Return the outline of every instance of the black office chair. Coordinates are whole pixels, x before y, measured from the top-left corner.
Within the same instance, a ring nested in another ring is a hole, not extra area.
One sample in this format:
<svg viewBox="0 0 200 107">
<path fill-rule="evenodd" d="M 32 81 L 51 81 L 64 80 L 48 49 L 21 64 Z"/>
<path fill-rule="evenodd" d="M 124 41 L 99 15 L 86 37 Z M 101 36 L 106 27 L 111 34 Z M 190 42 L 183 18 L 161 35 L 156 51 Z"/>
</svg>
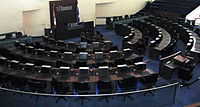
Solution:
<svg viewBox="0 0 200 107">
<path fill-rule="evenodd" d="M 76 43 L 74 42 L 68 42 L 67 44 L 67 48 L 71 50 L 75 50 L 76 48 Z"/>
<path fill-rule="evenodd" d="M 59 94 L 63 95 L 67 94 L 70 90 L 69 89 L 69 84 L 66 82 L 61 82 L 57 81 L 54 77 L 52 79 L 51 86 L 53 90 L 52 90 L 54 94 Z M 66 102 L 67 101 L 66 97 L 62 96 L 59 96 L 56 101 L 57 104 L 58 102 L 58 101 L 62 99 Z"/>
<path fill-rule="evenodd" d="M 144 72 L 140 72 L 140 75 L 142 75 L 142 79 L 141 77 L 140 81 L 146 88 L 145 89 L 153 88 L 154 86 L 155 85 L 156 85 L 158 78 L 158 73 L 148 74 L 150 73 Z M 154 96 L 154 92 L 153 94 L 154 91 L 145 91 L 144 94 L 145 97 L 147 93 L 148 95 L 148 93 L 152 95 L 153 96 Z"/>
<path fill-rule="evenodd" d="M 123 64 L 126 64 L 126 62 L 125 58 L 119 58 L 121 59 L 116 59 L 114 63 L 115 66 Z"/>
<path fill-rule="evenodd" d="M 16 38 L 20 38 L 24 35 L 20 32 L 16 32 L 18 33 L 15 33 L 16 37 Z"/>
<path fill-rule="evenodd" d="M 104 81 L 101 79 L 100 79 L 97 84 L 98 94 L 109 94 L 113 92 L 114 92 L 113 89 L 111 81 Z M 103 97 L 99 98 L 99 101 L 104 100 L 106 100 L 107 103 L 109 103 L 109 98 L 113 98 L 112 99 L 114 98 L 111 96 L 101 96 Z"/>
<path fill-rule="evenodd" d="M 129 15 L 126 15 L 124 16 L 126 20 L 127 19 L 129 18 Z"/>
<path fill-rule="evenodd" d="M 86 95 L 90 93 L 90 88 L 89 83 L 81 82 L 75 82 L 73 83 L 73 87 L 75 90 L 77 94 L 78 92 L 78 95 Z M 87 97 L 82 96 L 80 97 L 79 97 L 76 99 L 74 100 L 77 101 L 81 100 L 81 105 L 85 104 L 84 103 L 84 100 L 86 100 L 90 101 L 90 98 L 86 96 Z"/>
<path fill-rule="evenodd" d="M 188 87 L 186 88 L 190 89 L 190 86 L 195 83 L 198 79 L 193 81 L 189 83 L 189 81 L 188 83 L 185 81 L 188 81 L 192 80 L 193 76 L 193 69 L 195 68 L 196 64 L 190 60 L 191 61 L 187 62 L 188 63 L 184 66 L 183 64 L 180 68 L 179 66 L 178 73 L 178 78 L 182 80 L 182 82 L 180 82 L 181 86 L 184 87 Z"/>
<path fill-rule="evenodd" d="M 11 79 L 10 76 L 6 75 L 7 74 L 0 73 L 0 87 L 3 87 L 8 88 L 9 87 L 9 83 Z"/>
<path fill-rule="evenodd" d="M 84 66 L 86 67 L 81 66 L 80 68 L 79 66 L 79 70 L 80 70 L 78 74 L 77 72 L 78 80 L 78 81 L 82 83 L 82 82 L 86 82 L 89 81 L 90 71 L 89 72 L 89 67 Z"/>
<path fill-rule="evenodd" d="M 29 88 L 30 88 L 30 91 L 36 93 L 45 93 L 46 92 L 47 82 L 45 81 L 38 80 L 28 79 L 27 83 Z M 36 101 L 38 101 L 39 97 L 40 96 L 36 95 Z M 32 97 L 33 96 L 35 95 L 31 95 L 31 99 Z"/>
<path fill-rule="evenodd" d="M 125 78 L 122 80 L 117 81 L 119 87 L 121 91 L 121 92 L 134 91 L 136 90 L 137 79 L 134 77 L 128 77 L 130 78 Z M 132 100 L 134 100 L 134 99 L 131 95 L 127 94 L 123 95 L 123 101 L 127 100 L 125 99 L 128 98 Z"/>
<path fill-rule="evenodd" d="M 106 25 L 109 25 L 111 23 L 111 19 L 112 18 L 108 17 L 106 19 Z"/>
<path fill-rule="evenodd" d="M 21 91 L 25 90 L 27 83 L 27 79 L 22 77 L 18 77 L 12 76 L 10 78 L 11 83 L 11 87 L 16 90 Z M 16 92 L 14 93 L 12 94 L 14 95 L 18 93 Z M 20 94 L 21 96 L 22 98 L 22 94 Z"/>
<path fill-rule="evenodd" d="M 113 19 L 113 21 L 118 21 L 118 17 L 116 16 L 114 16 Z"/>
<path fill-rule="evenodd" d="M 99 71 L 95 74 L 99 76 L 100 80 L 105 81 L 111 81 L 111 79 L 109 75 L 112 74 L 112 73 L 109 68 L 108 66 L 99 66 Z"/>
<path fill-rule="evenodd" d="M 125 64 L 120 64 L 122 65 L 117 65 L 117 69 L 118 67 L 117 71 L 114 72 L 120 77 L 125 78 L 130 78 L 132 76 L 128 73 L 129 71 L 129 69 L 127 65 Z"/>
<path fill-rule="evenodd" d="M 88 66 L 87 65 L 87 62 L 83 61 L 76 61 L 76 63 L 75 68 L 84 67 Z"/>
</svg>

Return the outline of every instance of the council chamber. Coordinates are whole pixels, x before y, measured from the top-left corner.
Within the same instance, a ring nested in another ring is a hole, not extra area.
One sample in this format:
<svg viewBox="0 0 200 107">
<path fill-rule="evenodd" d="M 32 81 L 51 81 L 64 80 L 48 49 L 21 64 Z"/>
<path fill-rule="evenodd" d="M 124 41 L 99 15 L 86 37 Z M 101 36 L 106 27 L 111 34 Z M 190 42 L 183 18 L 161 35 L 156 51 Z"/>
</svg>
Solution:
<svg viewBox="0 0 200 107">
<path fill-rule="evenodd" d="M 0 29 L 0 103 L 2 107 L 90 107 L 94 106 L 99 107 L 196 107 L 200 107 L 200 81 L 200 64 L 199 66 L 200 58 L 200 1 L 196 0 L 118 0 L 104 0 L 100 1 L 96 0 L 72 0 L 50 1 L 51 0 L 38 1 L 32 0 L 28 3 L 24 1 L 19 1 L 15 4 L 11 1 L 0 1 L 3 6 L 10 6 L 11 10 L 5 8 L 7 7 L 0 7 L 0 14 L 2 14 L 2 23 Z"/>
</svg>

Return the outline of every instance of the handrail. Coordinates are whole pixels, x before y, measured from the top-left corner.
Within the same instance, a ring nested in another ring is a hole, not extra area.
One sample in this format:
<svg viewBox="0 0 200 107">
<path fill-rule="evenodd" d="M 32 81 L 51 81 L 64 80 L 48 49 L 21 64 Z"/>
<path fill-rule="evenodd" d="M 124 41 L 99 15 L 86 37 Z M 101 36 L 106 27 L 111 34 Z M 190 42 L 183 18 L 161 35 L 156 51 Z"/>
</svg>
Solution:
<svg viewBox="0 0 200 107">
<path fill-rule="evenodd" d="M 26 94 L 35 95 L 44 96 L 59 97 L 98 97 L 113 96 L 124 95 L 138 93 L 150 91 L 161 89 L 169 87 L 175 86 L 179 84 L 179 82 L 173 82 L 175 83 L 170 83 L 166 85 L 158 87 L 151 88 L 147 89 L 140 90 L 127 92 L 118 93 L 104 94 L 96 94 L 80 95 L 70 95 L 54 94 L 38 93 L 29 92 L 16 90 L 12 89 L 4 88 L 0 87 L 0 90 L 8 91 L 17 93 Z"/>
</svg>

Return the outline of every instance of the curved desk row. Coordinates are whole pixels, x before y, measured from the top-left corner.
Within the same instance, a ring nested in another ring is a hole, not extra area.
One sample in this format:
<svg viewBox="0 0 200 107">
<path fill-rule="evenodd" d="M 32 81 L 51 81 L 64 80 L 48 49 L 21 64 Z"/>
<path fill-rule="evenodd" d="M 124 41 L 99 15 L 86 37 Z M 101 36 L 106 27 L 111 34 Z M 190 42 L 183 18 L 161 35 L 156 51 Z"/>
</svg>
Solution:
<svg viewBox="0 0 200 107">
<path fill-rule="evenodd" d="M 10 75 L 12 76 L 25 78 L 43 81 L 52 81 L 52 77 L 61 82 L 96 82 L 100 80 L 103 81 L 108 81 L 123 80 L 123 78 L 132 78 L 130 77 L 141 78 L 142 76 L 146 76 L 156 73 L 152 71 L 144 68 L 144 70 L 139 67 L 138 67 L 135 62 L 135 65 L 125 65 L 127 64 L 121 65 L 116 66 L 118 67 L 114 67 L 102 66 L 97 68 L 81 67 L 78 69 L 67 67 L 65 67 L 55 68 L 49 65 L 35 66 L 35 64 L 27 63 L 22 63 L 18 61 L 14 60 L 8 60 L 4 57 L 0 57 L 1 63 L 1 68 L 0 72 L 4 74 Z"/>
<path fill-rule="evenodd" d="M 82 42 L 78 43 L 72 42 L 64 43 L 64 45 L 60 46 L 61 45 L 56 45 L 53 43 L 41 41 L 37 41 L 36 43 L 35 41 L 36 47 L 40 48 L 44 48 L 50 50 L 63 51 L 61 52 L 68 51 L 72 51 L 74 52 L 79 50 L 82 51 L 80 50 L 85 50 L 89 52 L 98 51 L 108 51 L 112 46 L 112 42 L 110 41 L 103 41 L 102 43 L 98 42 L 94 42 L 91 44 L 86 43 L 88 42 Z"/>
<path fill-rule="evenodd" d="M 122 51 L 111 51 L 111 53 L 96 53 L 96 55 L 94 54 L 85 54 L 84 52 L 79 54 L 65 53 L 54 53 L 56 52 L 51 53 L 51 51 L 39 51 L 37 48 L 36 51 L 37 54 L 33 53 L 35 52 L 29 53 L 28 53 L 24 50 L 19 49 L 12 46 L 9 48 L 8 46 L 4 51 L 4 56 L 10 57 L 11 59 L 15 59 L 19 60 L 19 59 L 25 62 L 27 61 L 33 63 L 37 63 L 35 64 L 41 65 L 42 63 L 55 66 L 62 65 L 67 65 L 72 67 L 76 67 L 77 62 L 80 62 L 82 66 L 82 64 L 90 66 L 96 66 L 99 64 L 115 65 L 117 63 L 132 63 L 138 61 L 136 62 L 141 62 L 143 58 L 135 54 L 132 54 L 131 50 L 129 49 L 131 51 L 126 50 Z"/>
</svg>

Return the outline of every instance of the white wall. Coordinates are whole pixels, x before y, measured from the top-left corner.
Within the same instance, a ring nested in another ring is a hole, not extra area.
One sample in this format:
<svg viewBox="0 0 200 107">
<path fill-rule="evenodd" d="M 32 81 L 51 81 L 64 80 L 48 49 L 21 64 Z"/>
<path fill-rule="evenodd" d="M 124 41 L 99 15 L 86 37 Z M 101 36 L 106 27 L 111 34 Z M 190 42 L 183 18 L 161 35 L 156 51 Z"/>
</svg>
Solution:
<svg viewBox="0 0 200 107">
<path fill-rule="evenodd" d="M 195 20 L 196 19 L 195 23 L 196 25 L 200 25 L 200 6 L 199 6 L 186 16 L 186 19 L 189 20 Z M 197 18 L 198 18 L 198 19 L 197 20 Z"/>
<path fill-rule="evenodd" d="M 145 5 L 145 0 L 113 0 L 113 2 L 103 3 L 97 3 L 96 6 L 96 17 L 106 17 L 117 16 L 121 16 L 133 14 L 137 12 L 142 9 Z M 105 24 L 105 19 L 96 19 L 96 24 Z"/>
<path fill-rule="evenodd" d="M 23 20 L 23 11 L 26 11 L 39 10 L 37 20 L 41 20 L 39 21 L 32 22 L 35 23 L 34 27 L 36 27 L 40 29 L 32 32 L 30 32 L 30 34 L 35 36 L 44 34 L 41 29 L 45 27 L 50 27 L 49 3 L 49 1 L 56 1 L 54 0 L 5 0 L 0 0 L 0 5 L 1 3 L 0 10 L 0 34 L 3 33 L 15 31 L 24 31 Z M 83 21 L 95 21 L 96 17 L 100 17 L 111 16 L 128 14 L 133 13 L 139 10 L 144 6 L 145 0 L 78 0 L 78 4 L 80 16 L 80 20 Z"/>
</svg>

